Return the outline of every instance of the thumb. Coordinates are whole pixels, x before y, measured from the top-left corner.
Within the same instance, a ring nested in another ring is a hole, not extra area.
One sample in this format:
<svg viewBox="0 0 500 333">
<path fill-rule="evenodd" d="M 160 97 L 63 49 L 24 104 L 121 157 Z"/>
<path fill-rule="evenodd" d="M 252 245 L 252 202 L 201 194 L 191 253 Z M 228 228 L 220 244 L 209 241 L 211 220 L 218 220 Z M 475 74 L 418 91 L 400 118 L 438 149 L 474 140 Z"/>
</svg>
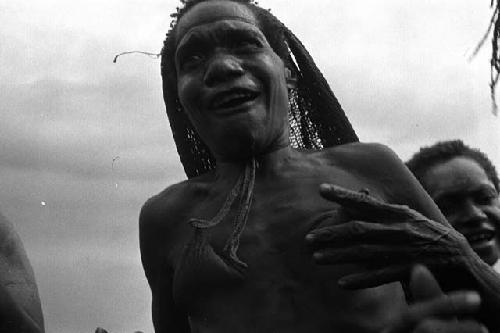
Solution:
<svg viewBox="0 0 500 333">
<path fill-rule="evenodd" d="M 410 278 L 409 286 L 412 297 L 415 302 L 419 302 L 433 299 L 438 297 L 444 295 L 437 281 L 429 270 L 423 265 L 418 264 L 413 267 Z"/>
</svg>

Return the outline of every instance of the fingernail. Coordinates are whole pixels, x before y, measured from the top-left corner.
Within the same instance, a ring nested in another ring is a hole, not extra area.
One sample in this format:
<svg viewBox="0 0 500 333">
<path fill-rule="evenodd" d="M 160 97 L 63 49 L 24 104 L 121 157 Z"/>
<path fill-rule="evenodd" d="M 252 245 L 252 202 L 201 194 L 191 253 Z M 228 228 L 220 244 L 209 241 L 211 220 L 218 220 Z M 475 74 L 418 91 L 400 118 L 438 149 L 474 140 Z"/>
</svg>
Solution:
<svg viewBox="0 0 500 333">
<path fill-rule="evenodd" d="M 305 236 L 305 240 L 308 241 L 313 241 L 315 239 L 315 235 L 313 234 L 308 234 Z"/>
<path fill-rule="evenodd" d="M 323 258 L 323 254 L 320 252 L 314 252 L 313 254 L 313 258 L 316 260 L 321 260 Z"/>
<path fill-rule="evenodd" d="M 361 193 L 367 195 L 371 194 L 370 193 L 369 189 L 365 188 L 363 188 L 358 191 Z"/>
<path fill-rule="evenodd" d="M 465 295 L 465 301 L 470 305 L 476 305 L 480 304 L 481 300 L 480 295 L 476 292 L 467 292 Z"/>
<path fill-rule="evenodd" d="M 321 185 L 320 183 L 320 190 L 326 191 L 331 190 L 335 187 L 331 184 L 326 183 L 322 183 Z"/>
</svg>

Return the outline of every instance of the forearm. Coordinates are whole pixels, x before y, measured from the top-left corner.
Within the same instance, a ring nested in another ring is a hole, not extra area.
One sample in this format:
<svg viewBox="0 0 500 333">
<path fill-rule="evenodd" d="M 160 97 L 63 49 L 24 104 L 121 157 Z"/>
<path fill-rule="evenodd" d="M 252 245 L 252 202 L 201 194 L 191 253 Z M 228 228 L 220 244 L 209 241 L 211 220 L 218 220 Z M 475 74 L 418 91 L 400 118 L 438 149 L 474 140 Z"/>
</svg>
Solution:
<svg viewBox="0 0 500 333">
<path fill-rule="evenodd" d="M 467 255 L 466 266 L 467 270 L 471 275 L 476 285 L 477 290 L 480 294 L 482 299 L 481 314 L 481 319 L 488 327 L 491 333 L 496 333 L 500 332 L 500 275 L 494 271 L 492 267 L 488 265 L 483 261 L 472 251 Z"/>
<path fill-rule="evenodd" d="M 438 278 L 440 284 L 446 292 L 461 290 L 476 290 L 481 296 L 480 321 L 484 323 L 488 328 L 490 333 L 500 333 L 500 275 L 493 270 L 490 266 L 480 259 L 476 253 L 468 246 L 461 246 L 459 260 L 442 265 L 434 266 L 432 270 Z"/>
</svg>

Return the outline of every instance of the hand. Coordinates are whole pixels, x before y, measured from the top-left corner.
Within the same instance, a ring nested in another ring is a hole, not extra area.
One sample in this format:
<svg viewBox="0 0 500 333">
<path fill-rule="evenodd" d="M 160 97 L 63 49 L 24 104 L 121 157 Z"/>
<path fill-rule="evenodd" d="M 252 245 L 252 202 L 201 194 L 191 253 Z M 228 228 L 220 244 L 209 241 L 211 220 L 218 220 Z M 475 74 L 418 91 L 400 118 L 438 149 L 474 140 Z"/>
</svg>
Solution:
<svg viewBox="0 0 500 333">
<path fill-rule="evenodd" d="M 97 327 L 95 331 L 95 333 L 108 333 L 106 330 L 100 327 Z"/>
<path fill-rule="evenodd" d="M 475 320 L 469 319 L 459 320 L 456 316 L 471 316 L 478 312 L 480 305 L 480 296 L 475 292 L 468 291 L 454 292 L 446 295 L 441 290 L 437 282 L 428 269 L 420 265 L 418 265 L 413 268 L 410 280 L 410 291 L 415 302 L 392 321 L 390 325 L 383 330 L 383 333 L 476 333 L 487 333 L 488 331 L 485 326 Z"/>
<path fill-rule="evenodd" d="M 464 237 L 449 225 L 430 220 L 421 214 L 405 205 L 398 205 L 385 203 L 365 193 L 348 190 L 338 186 L 323 183 L 320 187 L 320 194 L 328 200 L 339 203 L 342 207 L 342 213 L 348 217 L 348 222 L 324 227 L 312 231 L 306 236 L 306 240 L 315 250 L 313 257 L 318 264 L 332 264 L 357 263 L 364 267 L 365 271 L 345 276 L 338 281 L 341 286 L 351 289 L 372 287 L 390 282 L 400 280 L 407 276 L 412 265 L 419 262 L 429 266 L 452 266 L 461 267 L 464 261 L 464 256 L 472 251 Z"/>
</svg>

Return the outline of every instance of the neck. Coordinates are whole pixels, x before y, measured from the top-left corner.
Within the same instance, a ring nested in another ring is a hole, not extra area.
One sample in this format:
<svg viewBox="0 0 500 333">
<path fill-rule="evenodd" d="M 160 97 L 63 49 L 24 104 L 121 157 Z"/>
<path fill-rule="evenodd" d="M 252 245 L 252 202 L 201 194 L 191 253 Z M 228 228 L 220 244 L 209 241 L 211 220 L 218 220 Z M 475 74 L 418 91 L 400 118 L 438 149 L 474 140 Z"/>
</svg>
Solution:
<svg viewBox="0 0 500 333">
<path fill-rule="evenodd" d="M 272 151 L 257 155 L 255 155 L 247 159 L 241 159 L 232 161 L 224 160 L 217 160 L 217 175 L 225 178 L 239 175 L 244 169 L 246 165 L 250 162 L 250 158 L 255 158 L 257 167 L 256 172 L 261 175 L 270 175 L 278 172 L 281 167 L 288 162 L 295 152 L 289 144 L 278 148 Z"/>
</svg>

